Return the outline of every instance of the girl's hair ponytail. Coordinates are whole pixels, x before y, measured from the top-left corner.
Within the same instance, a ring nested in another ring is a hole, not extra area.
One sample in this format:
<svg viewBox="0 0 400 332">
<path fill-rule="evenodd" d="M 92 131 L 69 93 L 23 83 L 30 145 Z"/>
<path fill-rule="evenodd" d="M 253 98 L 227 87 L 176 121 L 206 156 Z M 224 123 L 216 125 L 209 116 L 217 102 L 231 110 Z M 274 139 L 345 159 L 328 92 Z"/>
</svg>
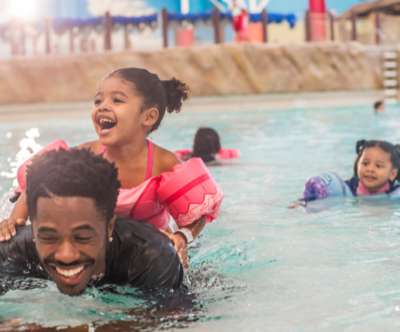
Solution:
<svg viewBox="0 0 400 332">
<path fill-rule="evenodd" d="M 394 160 L 396 161 L 396 165 L 393 166 L 398 169 L 398 171 L 397 175 L 395 179 L 395 181 L 400 181 L 400 144 L 395 144 L 394 146 L 392 160 Z"/>
<path fill-rule="evenodd" d="M 394 153 L 396 153 L 398 158 L 399 158 L 400 161 L 400 144 L 395 144 L 394 147 Z"/>
<path fill-rule="evenodd" d="M 168 80 L 162 80 L 161 82 L 164 88 L 166 97 L 166 109 L 168 113 L 176 112 L 180 112 L 183 101 L 187 99 L 189 94 L 189 90 L 188 86 L 184 83 L 180 81 L 175 78 Z"/>
<path fill-rule="evenodd" d="M 356 152 L 358 155 L 362 152 L 365 147 L 367 141 L 365 139 L 361 139 L 356 142 Z"/>
<path fill-rule="evenodd" d="M 174 78 L 167 80 L 161 80 L 156 74 L 152 73 L 145 69 L 141 68 L 130 67 L 118 69 L 106 76 L 106 78 L 117 76 L 133 84 L 133 87 L 138 95 L 140 95 L 143 99 L 142 111 L 155 106 L 158 109 L 159 113 L 158 119 L 150 130 L 152 132 L 158 128 L 163 118 L 166 111 L 169 113 L 181 111 L 182 102 L 188 98 L 189 90 L 188 86 L 184 83 Z"/>
<path fill-rule="evenodd" d="M 358 163 L 361 157 L 363 151 L 367 143 L 368 142 L 364 139 L 361 139 L 356 142 L 356 152 L 357 156 L 353 166 L 353 169 L 354 177 L 358 177 Z"/>
</svg>

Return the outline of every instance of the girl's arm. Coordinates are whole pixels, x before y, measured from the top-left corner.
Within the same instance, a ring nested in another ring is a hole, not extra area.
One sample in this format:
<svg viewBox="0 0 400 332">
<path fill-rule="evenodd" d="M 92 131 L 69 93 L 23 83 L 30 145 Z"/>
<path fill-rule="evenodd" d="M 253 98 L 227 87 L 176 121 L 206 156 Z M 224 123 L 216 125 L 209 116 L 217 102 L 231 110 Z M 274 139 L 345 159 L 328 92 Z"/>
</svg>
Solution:
<svg viewBox="0 0 400 332">
<path fill-rule="evenodd" d="M 206 224 L 204 218 L 200 218 L 191 224 L 177 230 L 173 233 L 171 237 L 174 241 L 175 244 L 180 243 L 180 245 L 185 246 L 190 242 L 197 238 L 198 236 L 204 228 L 205 224 Z"/>
<path fill-rule="evenodd" d="M 179 227 L 175 232 L 169 235 L 178 253 L 185 268 L 188 268 L 187 249 L 187 245 L 199 235 L 205 226 L 206 222 L 214 219 L 219 208 L 223 195 L 217 185 L 209 174 L 207 168 L 201 161 L 195 160 L 182 164 L 180 162 L 176 155 L 164 149 L 164 153 L 158 155 L 163 162 L 161 171 L 159 173 L 167 172 L 164 176 L 163 188 L 162 193 L 158 191 L 162 201 L 168 200 L 175 191 L 184 191 L 176 197 L 183 197 L 183 206 L 195 198 L 190 196 L 194 193 L 190 188 L 194 189 L 195 184 L 202 176 L 201 183 L 201 188 L 207 187 L 210 191 L 209 196 L 209 201 L 204 202 L 204 208 L 199 209 L 196 213 L 198 218 L 191 222 L 181 222 L 177 219 L 179 214 L 171 205 L 177 203 L 178 199 L 173 199 L 172 203 L 167 203 L 167 208 Z M 179 163 L 183 167 L 179 170 Z M 198 194 L 194 197 L 198 200 Z M 210 200 L 214 202 L 210 205 Z M 202 205 L 202 203 L 197 202 L 198 204 Z M 187 163 L 190 163 L 189 168 Z"/>
<path fill-rule="evenodd" d="M 201 218 L 183 228 L 179 229 L 173 234 L 167 234 L 173 242 L 176 250 L 181 260 L 183 266 L 185 270 L 189 268 L 189 260 L 187 254 L 187 249 L 188 243 L 195 239 L 200 233 L 203 229 L 206 224 L 204 218 Z"/>
<path fill-rule="evenodd" d="M 14 207 L 9 217 L 9 218 L 3 220 L 0 224 L 0 242 L 7 241 L 16 235 L 16 226 L 25 225 L 28 218 L 28 213 L 25 190 L 23 191 L 16 202 Z"/>
</svg>

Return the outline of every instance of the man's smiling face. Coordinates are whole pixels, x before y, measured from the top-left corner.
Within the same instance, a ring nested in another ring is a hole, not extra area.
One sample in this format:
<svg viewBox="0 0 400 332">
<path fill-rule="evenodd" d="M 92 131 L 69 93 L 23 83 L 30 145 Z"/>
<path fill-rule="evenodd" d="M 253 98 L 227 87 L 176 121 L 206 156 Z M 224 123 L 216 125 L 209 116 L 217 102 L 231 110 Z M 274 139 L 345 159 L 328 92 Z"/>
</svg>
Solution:
<svg viewBox="0 0 400 332">
<path fill-rule="evenodd" d="M 33 231 L 36 247 L 41 263 L 61 292 L 70 295 L 77 295 L 83 292 L 91 279 L 105 272 L 107 240 L 112 231 L 112 221 L 108 226 L 105 218 L 98 210 L 93 199 L 85 197 L 65 197 L 53 196 L 49 198 L 40 197 L 37 202 L 37 212 L 36 217 L 32 222 Z"/>
</svg>

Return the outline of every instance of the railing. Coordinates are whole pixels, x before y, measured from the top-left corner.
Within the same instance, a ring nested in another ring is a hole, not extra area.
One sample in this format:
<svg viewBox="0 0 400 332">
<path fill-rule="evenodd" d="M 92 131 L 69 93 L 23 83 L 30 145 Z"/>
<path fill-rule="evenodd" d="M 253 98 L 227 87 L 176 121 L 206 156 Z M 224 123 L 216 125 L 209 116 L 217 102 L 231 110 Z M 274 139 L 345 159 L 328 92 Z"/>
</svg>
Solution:
<svg viewBox="0 0 400 332">
<path fill-rule="evenodd" d="M 189 46 L 202 41 L 196 40 L 198 31 L 202 30 L 207 32 L 207 42 L 222 43 L 230 39 L 232 17 L 231 13 L 222 13 L 215 9 L 213 12 L 185 15 L 173 13 L 162 10 L 160 14 L 136 17 L 111 16 L 107 13 L 102 17 L 98 17 L 87 19 L 46 19 L 39 22 L 31 22 L 13 21 L 0 25 L 0 56 L 8 52 L 12 56 L 64 53 L 72 54 L 77 53 L 119 50 L 128 50 L 132 48 L 132 41 L 136 36 L 133 31 L 151 31 L 150 38 L 142 38 L 138 43 L 149 45 L 153 48 L 169 47 L 174 44 L 171 39 L 175 34 L 175 45 L 182 46 Z M 400 42 L 400 18 L 394 23 L 395 17 L 379 13 L 372 14 L 364 19 L 352 14 L 349 18 L 343 19 L 337 17 L 331 13 L 311 13 L 307 11 L 304 18 L 304 40 L 308 42 L 319 41 L 357 41 L 368 44 L 394 44 Z M 250 40 L 266 43 L 272 41 L 273 30 L 269 24 L 286 22 L 291 28 L 297 24 L 296 15 L 291 14 L 287 15 L 264 12 L 249 15 L 249 29 L 253 33 Z M 122 30 L 122 39 L 118 35 Z M 199 27 L 202 23 L 205 27 Z M 6 46 L 7 52 L 3 50 Z"/>
<path fill-rule="evenodd" d="M 200 23 L 204 23 L 212 28 L 213 43 L 224 43 L 224 37 L 222 30 L 226 26 L 231 24 L 232 18 L 231 13 L 221 13 L 216 9 L 210 13 L 189 14 L 185 15 L 173 13 L 169 13 L 164 9 L 160 13 L 147 16 L 134 17 L 112 16 L 108 13 L 101 17 L 86 19 L 76 19 L 66 18 L 46 19 L 39 22 L 30 22 L 14 21 L 0 25 L 0 40 L 9 45 L 11 56 L 47 54 L 60 53 L 59 46 L 62 40 L 67 53 L 86 52 L 94 52 L 100 49 L 107 51 L 115 49 L 113 41 L 116 37 L 116 32 L 123 29 L 123 49 L 127 50 L 131 48 L 130 33 L 134 30 L 150 29 L 161 33 L 159 47 L 167 47 L 171 45 L 170 38 L 171 31 L 184 30 L 189 27 L 193 29 Z M 258 41 L 263 42 L 268 42 L 268 24 L 286 22 L 290 27 L 294 27 L 296 23 L 296 16 L 292 14 L 286 15 L 263 12 L 249 15 L 250 24 L 258 25 L 262 32 Z"/>
<path fill-rule="evenodd" d="M 366 17 L 358 17 L 354 14 L 346 18 L 339 18 L 329 12 L 324 14 L 316 13 L 311 13 L 307 10 L 304 21 L 305 41 L 338 41 L 343 42 L 352 41 L 356 41 L 367 44 L 374 44 L 379 45 L 383 43 L 390 44 L 397 44 L 400 40 L 400 28 L 396 37 L 393 32 L 393 27 L 397 26 L 400 21 L 385 28 L 384 23 L 389 20 L 394 20 L 395 16 L 386 15 L 378 12 L 372 14 Z"/>
<path fill-rule="evenodd" d="M 171 24 L 181 24 L 187 23 L 194 25 L 199 22 L 211 22 L 214 30 L 214 43 L 222 43 L 224 40 L 221 31 L 223 24 L 231 23 L 233 18 L 231 13 L 221 13 L 218 9 L 214 8 L 213 12 L 196 14 L 181 14 L 169 13 L 164 9 L 162 11 L 163 43 L 164 47 L 168 47 L 169 43 L 168 37 L 168 33 Z M 291 28 L 296 25 L 297 19 L 295 15 L 291 14 L 282 14 L 268 13 L 265 9 L 259 14 L 250 14 L 249 19 L 250 23 L 260 24 L 262 31 L 262 42 L 268 42 L 268 32 L 267 30 L 268 24 L 287 22 Z"/>
<path fill-rule="evenodd" d="M 80 50 L 83 52 L 88 51 L 88 36 L 92 33 L 96 33 L 103 36 L 103 50 L 112 50 L 112 31 L 121 27 L 124 29 L 125 41 L 125 49 L 129 49 L 129 29 L 135 28 L 139 29 L 145 26 L 155 28 L 158 21 L 158 14 L 148 16 L 134 17 L 125 17 L 117 16 L 111 17 L 109 13 L 105 13 L 104 17 L 98 17 L 87 19 L 72 19 L 68 18 L 48 19 L 38 22 L 30 22 L 12 21 L 6 24 L 0 25 L 0 37 L 4 43 L 8 43 L 11 49 L 11 55 L 26 55 L 28 43 L 30 40 L 33 56 L 41 53 L 50 54 L 55 52 L 52 40 L 57 38 L 61 38 L 67 33 L 69 40 L 69 52 L 73 54 L 76 50 L 75 44 L 78 37 L 80 40 Z M 40 52 L 38 44 L 40 39 L 42 39 L 43 52 Z"/>
</svg>

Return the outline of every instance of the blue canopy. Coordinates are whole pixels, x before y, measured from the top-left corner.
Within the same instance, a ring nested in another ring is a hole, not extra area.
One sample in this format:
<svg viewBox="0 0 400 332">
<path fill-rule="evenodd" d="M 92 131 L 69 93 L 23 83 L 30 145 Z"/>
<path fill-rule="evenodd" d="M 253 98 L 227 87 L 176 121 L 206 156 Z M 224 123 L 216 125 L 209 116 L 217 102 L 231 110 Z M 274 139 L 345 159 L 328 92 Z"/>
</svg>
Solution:
<svg viewBox="0 0 400 332">
<path fill-rule="evenodd" d="M 294 28 L 297 22 L 297 18 L 296 15 L 292 14 L 283 14 L 271 13 L 267 13 L 268 15 L 268 23 L 277 23 L 279 24 L 286 21 L 292 29 L 293 28 Z M 261 14 L 250 14 L 250 21 L 253 22 L 259 22 L 263 19 L 262 18 Z"/>
<path fill-rule="evenodd" d="M 53 26 L 56 31 L 64 31 L 71 28 L 94 27 L 103 24 L 104 16 L 96 17 L 81 19 L 83 18 L 57 18 L 53 19 Z M 153 15 L 131 17 L 119 16 L 112 16 L 112 24 L 129 25 L 127 24 L 136 25 L 144 24 L 147 25 L 152 25 L 158 22 L 159 14 L 151 14 Z M 201 21 L 206 22 L 212 20 L 212 12 L 204 12 L 202 13 L 186 14 L 172 13 L 168 13 L 168 19 L 172 22 L 178 22 L 180 23 L 184 21 L 190 22 L 194 24 Z M 278 23 L 287 22 L 292 29 L 298 20 L 294 14 L 287 14 L 267 13 L 268 17 L 268 23 Z M 251 22 L 262 22 L 262 14 L 250 14 L 249 18 Z M 220 13 L 220 19 L 232 21 L 232 13 Z M 39 21 L 37 25 L 41 28 L 42 22 Z"/>
<path fill-rule="evenodd" d="M 187 21 L 192 23 L 196 23 L 200 21 L 206 21 L 211 20 L 212 14 L 210 11 L 205 13 L 184 14 L 176 13 L 168 13 L 168 18 L 170 21 L 174 21 L 178 22 Z M 269 13 L 267 12 L 268 19 L 268 23 L 278 23 L 287 22 L 292 29 L 296 25 L 297 19 L 296 15 L 292 14 L 287 14 Z M 250 14 L 249 17 L 251 22 L 262 22 L 262 14 Z M 220 13 L 220 18 L 223 19 L 232 20 L 232 13 Z"/>
<path fill-rule="evenodd" d="M 96 26 L 102 24 L 103 20 L 103 17 L 97 17 L 93 18 L 82 19 L 76 18 L 57 18 L 53 20 L 53 26 L 56 31 L 61 31 L 66 30 L 70 28 L 79 27 L 77 28 L 92 26 L 90 27 Z"/>
<path fill-rule="evenodd" d="M 112 22 L 115 24 L 127 25 L 128 24 L 136 25 L 143 24 L 152 24 L 157 22 L 158 20 L 158 14 L 151 14 L 153 15 L 141 16 L 134 17 L 114 16 L 112 18 Z"/>
<path fill-rule="evenodd" d="M 53 20 L 53 26 L 56 31 L 62 31 L 74 27 L 78 27 L 78 28 L 91 26 L 92 27 L 100 25 L 103 23 L 104 17 L 96 17 L 92 18 L 83 19 L 67 18 L 57 18 Z M 135 25 L 144 24 L 149 25 L 158 22 L 158 15 L 153 13 L 153 15 L 133 17 L 116 16 L 112 16 L 112 23 L 114 24 L 129 25 L 127 24 Z"/>
</svg>

